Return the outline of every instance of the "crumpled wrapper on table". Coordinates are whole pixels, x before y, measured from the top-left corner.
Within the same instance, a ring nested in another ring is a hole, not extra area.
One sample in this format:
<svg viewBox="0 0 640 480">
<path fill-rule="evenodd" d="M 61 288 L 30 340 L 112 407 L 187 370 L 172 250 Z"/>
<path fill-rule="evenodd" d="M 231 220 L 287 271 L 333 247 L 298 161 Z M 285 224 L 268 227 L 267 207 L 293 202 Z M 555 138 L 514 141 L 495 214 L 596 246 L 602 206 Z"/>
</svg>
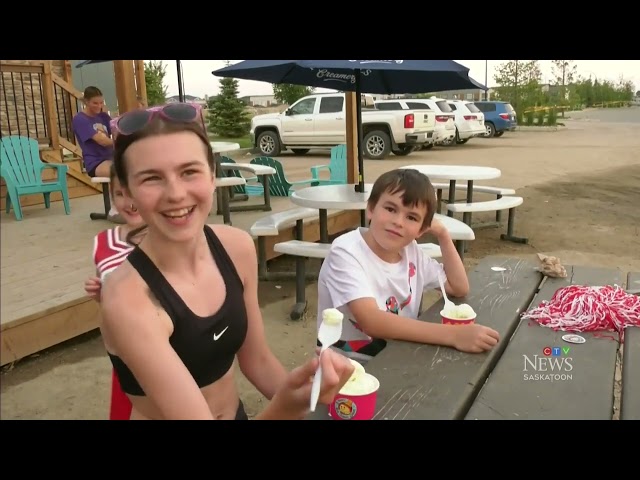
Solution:
<svg viewBox="0 0 640 480">
<path fill-rule="evenodd" d="M 553 278 L 563 278 L 567 277 L 567 273 L 565 267 L 561 263 L 560 258 L 553 256 L 549 256 L 542 254 L 538 253 L 537 255 L 540 262 L 540 266 L 536 269 L 544 275 Z"/>
</svg>

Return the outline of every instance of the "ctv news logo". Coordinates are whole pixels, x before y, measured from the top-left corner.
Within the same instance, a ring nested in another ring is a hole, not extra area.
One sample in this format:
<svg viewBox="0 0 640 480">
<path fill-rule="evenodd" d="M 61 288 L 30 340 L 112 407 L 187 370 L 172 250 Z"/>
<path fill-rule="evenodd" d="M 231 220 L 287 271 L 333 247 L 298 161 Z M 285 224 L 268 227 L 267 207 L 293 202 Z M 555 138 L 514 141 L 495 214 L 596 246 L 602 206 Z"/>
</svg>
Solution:
<svg viewBox="0 0 640 480">
<path fill-rule="evenodd" d="M 523 379 L 527 381 L 566 381 L 572 379 L 573 359 L 570 355 L 572 347 L 566 346 L 560 347 L 544 347 L 542 350 L 542 355 L 535 354 L 531 357 L 523 353 L 524 366 L 523 371 Z"/>
</svg>

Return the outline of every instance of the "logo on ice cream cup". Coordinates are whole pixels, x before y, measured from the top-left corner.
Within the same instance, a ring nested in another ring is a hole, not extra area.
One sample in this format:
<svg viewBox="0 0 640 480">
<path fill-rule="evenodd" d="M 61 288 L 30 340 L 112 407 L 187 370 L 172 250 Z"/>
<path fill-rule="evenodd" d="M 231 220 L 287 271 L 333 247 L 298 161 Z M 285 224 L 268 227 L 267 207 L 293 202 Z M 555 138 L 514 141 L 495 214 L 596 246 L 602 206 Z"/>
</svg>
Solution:
<svg viewBox="0 0 640 480">
<path fill-rule="evenodd" d="M 356 415 L 357 411 L 357 405 L 351 400 L 347 398 L 336 398 L 334 406 L 336 413 L 340 418 L 347 420 L 352 419 Z"/>
</svg>

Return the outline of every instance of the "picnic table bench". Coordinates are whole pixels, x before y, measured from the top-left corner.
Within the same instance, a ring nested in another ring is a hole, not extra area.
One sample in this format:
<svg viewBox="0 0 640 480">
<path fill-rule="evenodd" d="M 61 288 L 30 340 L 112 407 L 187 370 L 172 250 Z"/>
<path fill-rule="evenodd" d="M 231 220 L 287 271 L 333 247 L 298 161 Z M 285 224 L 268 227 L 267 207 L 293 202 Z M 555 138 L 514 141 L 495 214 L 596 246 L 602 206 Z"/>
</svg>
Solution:
<svg viewBox="0 0 640 480">
<path fill-rule="evenodd" d="M 640 420 L 640 328 L 636 327 L 630 327 L 625 330 L 623 353 L 622 374 L 622 390 L 620 420 Z M 627 289 L 634 291 L 640 290 L 640 272 L 631 272 L 628 274 Z"/>
<path fill-rule="evenodd" d="M 568 274 L 566 278 L 546 278 L 535 269 L 536 265 L 521 259 L 493 256 L 484 258 L 469 275 L 471 291 L 466 298 L 456 299 L 455 303 L 469 303 L 477 313 L 477 322 L 495 329 L 500 333 L 501 341 L 492 351 L 479 354 L 469 354 L 446 347 L 391 340 L 383 351 L 365 364 L 366 371 L 377 377 L 381 383 L 374 420 L 452 419 L 613 419 L 615 367 L 619 344 L 616 332 L 580 333 L 587 341 L 583 344 L 570 344 L 560 338 L 568 332 L 556 331 L 520 317 L 521 313 L 551 298 L 558 288 L 572 284 L 597 286 L 609 284 L 624 285 L 626 278 L 620 270 L 565 265 Z M 625 349 L 627 376 L 623 376 L 623 418 L 636 418 L 640 413 L 640 333 L 627 330 Z M 439 300 L 420 316 L 419 320 L 439 323 L 443 301 Z M 307 419 L 329 419 L 327 407 L 321 404 Z M 493 271 L 493 266 L 504 267 L 506 271 Z M 630 336 L 634 343 L 627 344 Z"/>
</svg>

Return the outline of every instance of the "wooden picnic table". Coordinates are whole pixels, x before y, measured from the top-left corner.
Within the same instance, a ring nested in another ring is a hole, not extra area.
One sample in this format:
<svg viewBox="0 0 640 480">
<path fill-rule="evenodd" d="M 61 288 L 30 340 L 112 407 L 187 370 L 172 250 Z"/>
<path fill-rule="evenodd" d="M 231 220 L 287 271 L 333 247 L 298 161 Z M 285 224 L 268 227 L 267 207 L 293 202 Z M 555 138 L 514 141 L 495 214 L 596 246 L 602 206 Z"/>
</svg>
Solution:
<svg viewBox="0 0 640 480">
<path fill-rule="evenodd" d="M 568 332 L 556 331 L 520 317 L 521 313 L 551 298 L 558 288 L 572 284 L 596 286 L 631 283 L 632 279 L 640 280 L 640 274 L 629 273 L 629 278 L 620 270 L 566 265 L 567 278 L 548 278 L 535 270 L 536 265 L 520 259 L 491 256 L 486 258 L 469 274 L 471 292 L 465 299 L 456 299 L 456 303 L 469 303 L 477 313 L 477 322 L 496 329 L 501 337 L 499 344 L 490 352 L 479 354 L 467 354 L 452 348 L 390 340 L 385 349 L 365 365 L 366 370 L 378 378 L 381 383 L 374 420 L 456 419 L 612 419 L 614 411 L 614 380 L 619 343 L 616 332 L 580 333 L 587 341 L 583 344 L 570 344 L 560 338 Z M 625 331 L 624 368 L 621 419 L 640 418 L 640 328 L 630 328 Z M 441 299 L 419 317 L 421 321 L 439 322 L 443 303 Z M 308 419 L 330 419 L 326 406 L 322 405 Z M 507 268 L 501 272 L 492 271 L 493 266 Z M 538 371 L 532 368 L 531 361 L 537 365 Z"/>
</svg>

